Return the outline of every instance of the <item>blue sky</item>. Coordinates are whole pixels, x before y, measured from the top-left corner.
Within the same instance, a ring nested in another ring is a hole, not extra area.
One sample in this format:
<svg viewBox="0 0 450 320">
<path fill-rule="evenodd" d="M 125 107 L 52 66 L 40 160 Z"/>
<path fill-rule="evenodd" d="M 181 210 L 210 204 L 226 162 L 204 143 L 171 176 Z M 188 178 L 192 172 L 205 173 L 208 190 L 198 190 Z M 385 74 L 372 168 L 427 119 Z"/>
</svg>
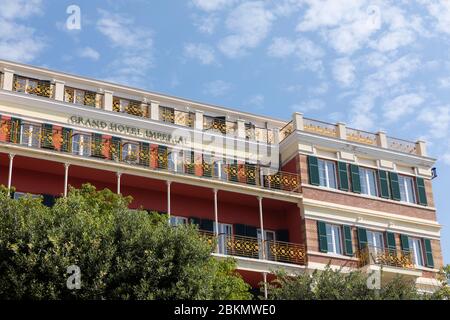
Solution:
<svg viewBox="0 0 450 320">
<path fill-rule="evenodd" d="M 302 111 L 306 116 L 332 122 L 343 121 L 349 126 L 371 131 L 386 130 L 388 135 L 412 140 L 425 139 L 428 143 L 428 153 L 437 160 L 438 178 L 433 181 L 439 221 L 443 226 L 442 244 L 445 262 L 450 263 L 450 204 L 449 200 L 450 178 L 450 0 L 385 1 L 343 0 L 339 1 L 283 0 L 250 1 L 244 0 L 175 0 L 171 1 L 115 0 L 92 1 L 34 0 L 0 0 L 0 57 L 91 77 L 113 81 L 173 95 L 289 120 L 293 111 Z M 68 5 L 77 5 L 81 10 L 81 30 L 67 30 Z"/>
</svg>

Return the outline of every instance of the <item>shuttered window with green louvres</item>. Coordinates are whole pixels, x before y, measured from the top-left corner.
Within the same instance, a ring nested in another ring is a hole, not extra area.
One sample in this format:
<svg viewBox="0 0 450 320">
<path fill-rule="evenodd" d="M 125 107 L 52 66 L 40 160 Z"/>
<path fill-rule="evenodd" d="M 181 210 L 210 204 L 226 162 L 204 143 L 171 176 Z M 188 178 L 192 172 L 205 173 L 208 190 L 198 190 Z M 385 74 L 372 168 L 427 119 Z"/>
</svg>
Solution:
<svg viewBox="0 0 450 320">
<path fill-rule="evenodd" d="M 9 141 L 13 143 L 20 143 L 21 125 L 21 119 L 15 118 L 11 118 L 10 131 L 9 137 Z"/>
<path fill-rule="evenodd" d="M 338 166 L 339 182 L 339 189 L 344 191 L 348 191 L 349 189 L 348 173 L 347 164 L 343 162 L 338 162 Z"/>
<path fill-rule="evenodd" d="M 399 183 L 398 178 L 398 174 L 394 172 L 389 172 L 390 184 L 391 190 L 391 195 L 393 200 L 399 200 L 401 199 Z"/>
<path fill-rule="evenodd" d="M 386 232 L 387 246 L 387 247 L 390 251 L 391 252 L 396 252 L 396 245 L 395 234 L 391 232 Z"/>
<path fill-rule="evenodd" d="M 380 170 L 377 172 L 379 173 L 380 185 L 380 194 L 382 198 L 384 198 L 389 199 L 390 197 L 389 185 L 388 178 L 388 174 L 386 171 Z"/>
<path fill-rule="evenodd" d="M 359 244 L 359 248 L 362 249 L 367 247 L 368 243 L 367 234 L 367 230 L 364 228 L 358 227 L 357 230 L 358 240 Z"/>
<path fill-rule="evenodd" d="M 417 190 L 419 202 L 420 205 L 428 206 L 427 202 L 426 191 L 425 186 L 424 179 L 420 177 L 417 177 L 416 180 Z"/>
<path fill-rule="evenodd" d="M 432 250 L 431 241 L 430 239 L 423 239 L 425 248 L 425 263 L 427 267 L 434 268 L 434 262 Z"/>
<path fill-rule="evenodd" d="M 409 247 L 409 239 L 407 235 L 401 234 L 400 237 L 401 247 L 403 251 L 405 251 L 409 252 L 410 248 Z"/>
<path fill-rule="evenodd" d="M 72 136 L 73 130 L 69 128 L 62 128 L 62 136 L 61 151 L 66 152 L 71 152 L 72 150 Z"/>
<path fill-rule="evenodd" d="M 101 134 L 93 133 L 92 137 L 91 152 L 92 156 L 95 157 L 103 157 L 103 145 L 102 136 Z"/>
<path fill-rule="evenodd" d="M 313 156 L 308 156 L 308 166 L 309 182 L 312 186 L 313 185 L 319 186 L 320 184 L 319 169 L 318 165 L 318 161 L 317 157 Z"/>
<path fill-rule="evenodd" d="M 350 226 L 345 225 L 343 226 L 344 244 L 344 251 L 345 255 L 350 256 L 354 255 L 353 254 L 352 234 L 352 231 Z"/>
<path fill-rule="evenodd" d="M 359 172 L 359 168 L 357 165 L 351 164 L 350 165 L 351 180 L 352 186 L 352 191 L 356 193 L 361 193 L 361 185 Z"/>
<path fill-rule="evenodd" d="M 140 144 L 139 163 L 141 165 L 145 166 L 149 166 L 150 162 L 150 147 L 149 143 L 145 143 L 141 142 Z"/>
<path fill-rule="evenodd" d="M 43 124 L 42 127 L 42 131 L 41 144 L 42 148 L 50 149 L 54 149 L 53 138 L 53 126 L 50 124 Z"/>
<path fill-rule="evenodd" d="M 121 138 L 116 137 L 112 137 L 111 140 L 110 152 L 110 156 L 112 160 L 120 161 L 122 156 L 122 150 L 121 152 L 122 147 L 121 142 Z"/>
<path fill-rule="evenodd" d="M 319 244 L 319 251 L 325 253 L 329 252 L 328 251 L 328 243 L 326 229 L 326 223 L 321 221 L 317 221 L 318 236 Z"/>
</svg>

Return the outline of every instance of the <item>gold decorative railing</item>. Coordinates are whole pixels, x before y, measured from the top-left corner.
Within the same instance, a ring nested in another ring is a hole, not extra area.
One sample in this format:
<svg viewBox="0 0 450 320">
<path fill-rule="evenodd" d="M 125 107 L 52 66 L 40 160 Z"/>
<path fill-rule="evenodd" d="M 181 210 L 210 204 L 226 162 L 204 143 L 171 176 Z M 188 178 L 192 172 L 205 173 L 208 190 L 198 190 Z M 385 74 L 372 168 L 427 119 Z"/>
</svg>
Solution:
<svg viewBox="0 0 450 320">
<path fill-rule="evenodd" d="M 391 137 L 387 137 L 387 142 L 388 148 L 394 150 L 410 154 L 417 154 L 417 150 L 416 143 L 409 141 L 395 138 Z"/>
<path fill-rule="evenodd" d="M 306 131 L 322 135 L 334 137 L 337 137 L 337 132 L 336 125 L 321 121 L 306 118 L 305 117 L 303 121 L 304 123 L 304 131 Z"/>
<path fill-rule="evenodd" d="M 415 267 L 412 259 L 411 252 L 402 250 L 398 251 L 394 249 L 374 247 L 372 246 L 367 246 L 357 252 L 357 256 L 359 259 L 359 266 L 362 267 L 370 264 L 387 266 L 410 269 Z"/>
<path fill-rule="evenodd" d="M 64 92 L 64 101 L 70 103 L 74 103 L 82 105 L 94 107 L 101 108 L 102 106 L 103 95 L 92 91 L 83 90 L 69 87 L 65 87 Z"/>
<path fill-rule="evenodd" d="M 277 189 L 289 191 L 297 191 L 300 186 L 300 179 L 299 175 L 291 173 L 285 172 L 278 172 L 271 175 L 264 175 L 264 186 L 273 189 Z"/>
<path fill-rule="evenodd" d="M 293 122 L 294 121 L 291 121 L 285 125 L 279 132 L 279 140 L 282 141 L 286 138 L 294 131 Z"/>
<path fill-rule="evenodd" d="M 237 235 L 219 234 L 217 238 L 214 232 L 202 230 L 198 232 L 211 246 L 217 246 L 212 249 L 217 253 L 233 256 L 238 256 L 256 259 L 263 259 L 263 249 L 266 260 L 303 265 L 305 264 L 306 258 L 306 251 L 304 245 L 287 242 L 267 240 L 262 244 L 261 240 L 257 238 Z"/>
<path fill-rule="evenodd" d="M 187 127 L 194 127 L 195 115 L 195 114 L 191 112 L 187 112 L 176 110 L 174 110 L 174 122 L 175 124 Z"/>
<path fill-rule="evenodd" d="M 43 97 L 51 98 L 53 94 L 53 86 L 50 81 L 46 81 L 34 79 L 19 76 L 15 75 L 13 85 L 13 90 L 17 92 L 22 92 Z"/>
<path fill-rule="evenodd" d="M 371 145 L 377 145 L 377 136 L 376 134 L 360 130 L 350 128 L 346 128 L 346 132 L 347 140 L 348 140 L 359 143 Z"/>
<path fill-rule="evenodd" d="M 122 98 L 114 97 L 113 100 L 113 111 L 120 112 L 124 112 L 128 114 L 140 117 L 148 117 L 148 105 L 135 100 L 124 99 Z"/>
</svg>

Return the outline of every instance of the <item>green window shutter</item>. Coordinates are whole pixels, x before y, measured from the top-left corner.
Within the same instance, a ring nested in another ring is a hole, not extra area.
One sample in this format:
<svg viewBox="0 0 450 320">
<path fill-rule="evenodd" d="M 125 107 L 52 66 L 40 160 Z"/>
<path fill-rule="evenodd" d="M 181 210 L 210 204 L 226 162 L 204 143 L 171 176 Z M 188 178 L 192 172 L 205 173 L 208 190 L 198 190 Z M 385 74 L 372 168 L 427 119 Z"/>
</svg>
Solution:
<svg viewBox="0 0 450 320">
<path fill-rule="evenodd" d="M 396 251 L 396 245 L 395 234 L 391 232 L 386 232 L 387 246 L 388 249 Z"/>
<path fill-rule="evenodd" d="M 434 267 L 434 263 L 432 251 L 431 243 L 430 239 L 423 239 L 425 248 L 425 262 L 426 266 L 432 268 Z"/>
<path fill-rule="evenodd" d="M 21 123 L 21 119 L 15 118 L 11 118 L 10 136 L 10 140 L 9 141 L 13 143 L 20 143 L 20 139 Z"/>
<path fill-rule="evenodd" d="M 348 191 L 349 189 L 348 172 L 347 168 L 347 164 L 343 162 L 338 162 L 338 166 L 339 184 L 339 189 L 341 190 Z"/>
<path fill-rule="evenodd" d="M 351 256 L 353 255 L 352 238 L 352 234 L 351 227 L 346 225 L 344 225 L 343 228 L 344 239 L 344 243 L 345 255 Z"/>
<path fill-rule="evenodd" d="M 407 251 L 409 251 L 409 240 L 407 235 L 402 234 L 400 235 L 401 241 L 401 246 L 402 250 Z"/>
<path fill-rule="evenodd" d="M 326 253 L 328 252 L 328 248 L 326 230 L 326 226 L 325 222 L 319 221 L 317 221 L 318 234 L 319 246 L 319 251 L 322 252 Z"/>
<path fill-rule="evenodd" d="M 112 137 L 111 139 L 110 154 L 111 159 L 120 161 L 122 152 L 121 151 L 121 138 L 116 137 Z"/>
<path fill-rule="evenodd" d="M 426 189 L 425 191 L 424 179 L 420 177 L 417 177 L 416 180 L 417 189 L 419 204 L 424 205 L 426 206 L 427 204 Z"/>
<path fill-rule="evenodd" d="M 309 183 L 312 185 L 316 185 L 316 186 L 320 185 L 319 170 L 318 165 L 318 161 L 317 157 L 313 156 L 308 156 L 308 167 L 309 179 Z"/>
<path fill-rule="evenodd" d="M 140 145 L 139 161 L 140 165 L 147 166 L 149 166 L 150 162 L 150 147 L 149 143 L 145 143 L 141 142 Z"/>
<path fill-rule="evenodd" d="M 102 151 L 103 147 L 102 140 L 102 136 L 101 134 L 93 133 L 92 136 L 91 152 L 92 156 L 97 157 L 103 157 Z"/>
<path fill-rule="evenodd" d="M 393 172 L 389 172 L 389 174 L 391 190 L 392 199 L 395 200 L 399 200 L 401 199 L 400 194 L 400 190 L 398 178 L 398 174 Z"/>
<path fill-rule="evenodd" d="M 380 193 L 381 197 L 384 198 L 389 199 L 390 197 L 389 189 L 388 176 L 387 172 L 382 170 L 379 170 L 378 173 L 379 173 L 380 185 L 381 192 Z"/>
<path fill-rule="evenodd" d="M 72 150 L 72 129 L 68 128 L 63 128 L 62 131 L 62 140 L 61 151 L 66 152 L 71 152 Z"/>
<path fill-rule="evenodd" d="M 42 145 L 41 143 L 42 148 L 53 149 L 54 149 L 53 140 L 53 126 L 50 124 L 43 124 L 42 127 Z"/>
<path fill-rule="evenodd" d="M 366 247 L 367 247 L 368 242 L 367 237 L 367 232 L 365 228 L 362 228 L 358 227 L 357 230 L 359 244 L 359 248 L 362 249 Z"/>
<path fill-rule="evenodd" d="M 350 164 L 351 179 L 352 185 L 352 191 L 356 193 L 361 193 L 361 187 L 359 171 L 359 166 L 352 164 Z"/>
</svg>

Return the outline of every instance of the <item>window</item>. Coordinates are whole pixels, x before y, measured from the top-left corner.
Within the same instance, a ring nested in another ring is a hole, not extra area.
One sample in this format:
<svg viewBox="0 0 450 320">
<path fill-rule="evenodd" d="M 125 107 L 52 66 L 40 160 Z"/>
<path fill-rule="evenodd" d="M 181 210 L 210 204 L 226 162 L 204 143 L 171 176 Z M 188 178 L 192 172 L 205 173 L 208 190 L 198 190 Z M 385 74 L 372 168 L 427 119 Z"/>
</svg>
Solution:
<svg viewBox="0 0 450 320">
<path fill-rule="evenodd" d="M 359 170 L 361 189 L 361 193 L 364 194 L 374 196 L 378 196 L 376 171 L 372 169 L 364 168 L 360 167 Z"/>
<path fill-rule="evenodd" d="M 271 260 L 272 256 L 271 252 L 270 251 L 270 242 L 276 241 L 275 240 L 275 232 L 270 230 L 264 230 L 264 241 L 265 239 L 264 247 L 266 256 L 266 260 L 267 259 Z M 261 229 L 257 229 L 257 237 L 259 245 L 261 242 Z M 262 253 L 262 246 L 260 245 L 259 248 L 260 248 L 259 253 L 259 258 L 261 259 L 263 258 Z"/>
<path fill-rule="evenodd" d="M 123 144 L 122 151 L 122 159 L 127 162 L 131 162 L 132 163 L 137 161 L 138 160 L 139 150 L 139 145 L 135 143 L 127 142 Z"/>
<path fill-rule="evenodd" d="M 90 156 L 91 152 L 91 139 L 90 135 L 83 134 L 79 133 L 75 133 L 72 137 L 72 150 L 73 154 L 74 154 L 82 156 Z"/>
<path fill-rule="evenodd" d="M 171 216 L 170 219 L 170 225 L 174 226 L 187 224 L 187 218 L 178 216 Z"/>
<path fill-rule="evenodd" d="M 319 172 L 320 186 L 322 186 L 330 188 L 337 188 L 336 177 L 335 162 L 319 159 L 318 162 Z"/>
<path fill-rule="evenodd" d="M 83 105 L 97 107 L 101 107 L 101 101 L 102 95 L 96 94 L 95 92 L 78 89 L 67 87 L 65 89 L 64 100 L 65 102 Z"/>
<path fill-rule="evenodd" d="M 369 247 L 376 252 L 379 251 L 383 251 L 384 249 L 384 237 L 382 232 L 373 231 L 367 230 L 367 239 Z"/>
<path fill-rule="evenodd" d="M 228 239 L 232 236 L 232 225 L 230 224 L 219 223 L 218 226 L 218 232 L 219 236 L 218 241 L 218 247 L 219 251 L 217 251 L 221 254 L 226 254 L 228 253 L 227 246 Z M 214 221 L 213 225 L 214 231 L 216 227 L 216 223 Z"/>
<path fill-rule="evenodd" d="M 182 162 L 178 159 L 183 159 L 183 153 L 177 150 L 169 150 L 168 155 L 168 168 L 170 171 L 177 172 L 182 172 Z"/>
<path fill-rule="evenodd" d="M 400 197 L 401 201 L 412 203 L 416 203 L 415 194 L 414 181 L 412 177 L 405 176 L 399 175 L 399 179 Z"/>
<path fill-rule="evenodd" d="M 31 198 L 38 198 L 41 196 L 38 194 L 33 194 L 21 192 L 15 192 L 14 195 L 14 199 L 16 199 L 16 200 L 26 196 L 27 195 L 31 196 Z"/>
<path fill-rule="evenodd" d="M 342 254 L 342 246 L 341 227 L 339 226 L 330 224 L 326 224 L 327 246 L 327 250 L 329 253 Z"/>
<path fill-rule="evenodd" d="M 34 79 L 30 79 L 22 77 L 17 76 L 15 80 L 15 85 L 14 83 L 15 91 L 20 92 L 29 93 L 33 93 L 36 89 L 38 86 L 38 81 Z"/>
<path fill-rule="evenodd" d="M 20 144 L 26 145 L 30 147 L 39 147 L 40 145 L 40 137 L 41 127 L 37 125 L 31 124 L 23 124 L 21 127 Z"/>
<path fill-rule="evenodd" d="M 408 241 L 409 243 L 409 249 L 411 253 L 414 264 L 418 266 L 424 266 L 422 244 L 420 239 L 416 238 L 409 237 Z"/>
</svg>

